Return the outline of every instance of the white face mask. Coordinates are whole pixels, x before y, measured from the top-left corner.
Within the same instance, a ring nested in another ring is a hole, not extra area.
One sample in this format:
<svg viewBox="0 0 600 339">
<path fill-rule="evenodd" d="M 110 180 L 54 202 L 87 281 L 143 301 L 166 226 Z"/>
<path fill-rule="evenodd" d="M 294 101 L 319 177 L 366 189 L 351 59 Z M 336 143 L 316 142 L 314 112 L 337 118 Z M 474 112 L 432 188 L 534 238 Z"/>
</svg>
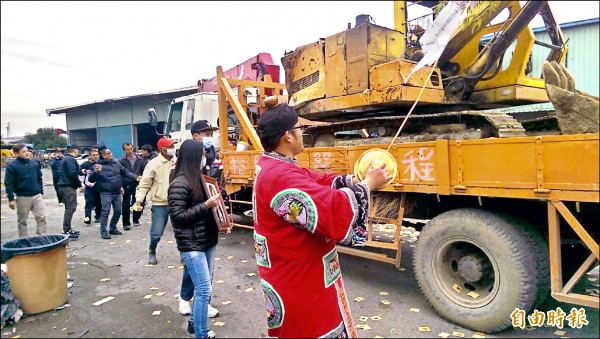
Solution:
<svg viewBox="0 0 600 339">
<path fill-rule="evenodd" d="M 214 145 L 214 142 L 213 137 L 207 136 L 206 136 L 202 138 L 202 141 L 204 145 L 204 148 L 208 149 Z"/>
<path fill-rule="evenodd" d="M 174 148 L 168 148 L 166 151 L 167 155 L 171 156 L 175 156 L 176 154 L 176 149 Z"/>
</svg>

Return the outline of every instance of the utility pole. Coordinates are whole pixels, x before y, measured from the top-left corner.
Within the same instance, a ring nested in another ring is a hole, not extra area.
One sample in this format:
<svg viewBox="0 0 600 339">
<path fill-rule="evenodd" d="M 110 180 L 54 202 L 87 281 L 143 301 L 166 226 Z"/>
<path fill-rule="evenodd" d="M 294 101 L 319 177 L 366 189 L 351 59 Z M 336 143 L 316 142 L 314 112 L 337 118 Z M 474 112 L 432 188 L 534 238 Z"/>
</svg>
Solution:
<svg viewBox="0 0 600 339">
<path fill-rule="evenodd" d="M 11 137 L 10 136 L 10 122 L 7 122 L 7 128 L 6 126 L 7 132 L 7 138 Z"/>
</svg>

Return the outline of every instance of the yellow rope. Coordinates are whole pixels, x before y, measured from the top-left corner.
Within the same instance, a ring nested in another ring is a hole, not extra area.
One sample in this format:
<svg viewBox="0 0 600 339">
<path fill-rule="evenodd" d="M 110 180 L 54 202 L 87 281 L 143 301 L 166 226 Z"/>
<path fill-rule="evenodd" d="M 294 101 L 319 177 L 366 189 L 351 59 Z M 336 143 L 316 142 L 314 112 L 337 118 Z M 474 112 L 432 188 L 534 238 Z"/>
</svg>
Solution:
<svg viewBox="0 0 600 339">
<path fill-rule="evenodd" d="M 420 92 L 412 106 L 404 120 L 390 144 L 386 150 L 388 153 L 390 149 L 395 142 L 402 130 L 409 117 L 413 111 L 420 99 L 428 82 L 429 82 L 432 75 L 434 71 L 437 66 L 438 60 L 436 60 L 432 67 L 430 72 L 424 84 L 420 91 Z M 463 12 L 461 13 L 461 17 L 460 21 L 463 22 L 466 17 L 471 1 L 468 1 Z M 440 80 L 441 82 L 441 77 Z"/>
<path fill-rule="evenodd" d="M 419 93 L 419 94 L 416 99 L 404 120 L 400 127 L 396 133 L 390 144 L 386 150 L 389 152 L 390 149 L 395 142 L 397 138 L 402 130 L 409 117 L 413 111 L 420 99 L 428 82 L 430 82 L 430 79 L 437 65 L 438 61 L 436 59 L 436 61 L 433 65 L 430 72 Z"/>
</svg>

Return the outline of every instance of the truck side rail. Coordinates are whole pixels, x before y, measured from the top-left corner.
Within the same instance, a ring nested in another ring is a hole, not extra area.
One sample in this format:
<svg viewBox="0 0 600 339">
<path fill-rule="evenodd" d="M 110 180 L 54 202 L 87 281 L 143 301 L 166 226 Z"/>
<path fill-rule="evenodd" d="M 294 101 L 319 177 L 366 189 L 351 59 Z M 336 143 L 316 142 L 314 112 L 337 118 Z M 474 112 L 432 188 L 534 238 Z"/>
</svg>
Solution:
<svg viewBox="0 0 600 339">
<path fill-rule="evenodd" d="M 599 134 L 581 134 L 574 135 L 547 136 L 451 141 L 444 140 L 397 144 L 389 150 L 396 160 L 398 174 L 392 183 L 381 191 L 508 198 L 588 202 L 599 202 Z M 296 158 L 301 165 L 318 171 L 345 174 L 354 172 L 354 164 L 364 151 L 374 148 L 386 149 L 387 145 L 360 145 L 352 146 L 317 148 L 308 148 Z M 222 156 L 225 169 L 224 173 L 228 189 L 239 189 L 241 185 L 251 185 L 254 179 L 254 166 L 262 151 L 231 152 L 223 151 Z"/>
</svg>

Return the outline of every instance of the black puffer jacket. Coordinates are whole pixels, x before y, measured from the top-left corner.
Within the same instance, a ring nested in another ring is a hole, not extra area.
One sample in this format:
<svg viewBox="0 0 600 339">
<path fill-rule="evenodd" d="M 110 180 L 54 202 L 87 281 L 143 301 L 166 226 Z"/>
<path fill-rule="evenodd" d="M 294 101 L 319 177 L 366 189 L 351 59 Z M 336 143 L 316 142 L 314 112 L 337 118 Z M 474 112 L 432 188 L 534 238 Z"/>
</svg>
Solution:
<svg viewBox="0 0 600 339">
<path fill-rule="evenodd" d="M 192 188 L 184 174 L 180 174 L 171 182 L 168 192 L 168 208 L 179 252 L 201 251 L 205 251 L 218 244 L 218 228 L 213 215 L 211 209 L 207 208 L 204 202 L 198 203 L 193 203 L 193 197 Z M 201 199 L 206 202 L 206 195 Z"/>
</svg>

